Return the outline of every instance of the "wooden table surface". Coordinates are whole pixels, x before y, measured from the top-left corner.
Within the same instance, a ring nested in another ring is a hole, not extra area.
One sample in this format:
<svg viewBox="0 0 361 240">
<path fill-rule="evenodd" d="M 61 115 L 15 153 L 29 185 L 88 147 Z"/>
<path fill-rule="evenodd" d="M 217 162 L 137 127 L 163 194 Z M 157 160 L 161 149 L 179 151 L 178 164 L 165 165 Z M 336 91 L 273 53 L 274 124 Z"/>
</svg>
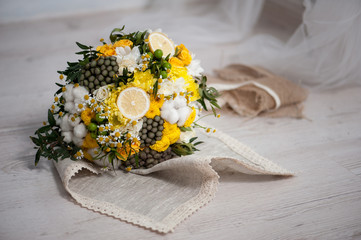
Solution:
<svg viewBox="0 0 361 240">
<path fill-rule="evenodd" d="M 34 157 L 35 151 L 29 138 L 46 118 L 46 112 L 51 103 L 57 77 L 56 70 L 64 69 L 66 60 L 74 60 L 75 42 L 94 43 L 100 37 L 96 29 L 112 29 L 108 24 L 117 18 L 114 13 L 100 17 L 94 16 L 84 16 L 76 18 L 40 20 L 34 22 L 0 25 L 0 108 L 1 112 L 0 119 L 0 239 L 185 239 L 361 239 L 361 87 L 346 87 L 341 89 L 322 91 L 311 91 L 305 105 L 305 114 L 309 120 L 256 118 L 246 119 L 229 112 L 223 112 L 221 120 L 209 118 L 209 122 L 256 150 L 260 154 L 297 173 L 296 177 L 286 179 L 272 176 L 250 176 L 241 174 L 221 175 L 219 188 L 215 199 L 177 227 L 174 233 L 163 235 L 90 211 L 75 204 L 65 190 L 52 163 L 44 159 L 34 168 Z M 193 49 L 202 61 L 207 70 L 219 64 L 213 59 L 221 54 L 221 48 L 209 54 L 205 49 Z"/>
</svg>

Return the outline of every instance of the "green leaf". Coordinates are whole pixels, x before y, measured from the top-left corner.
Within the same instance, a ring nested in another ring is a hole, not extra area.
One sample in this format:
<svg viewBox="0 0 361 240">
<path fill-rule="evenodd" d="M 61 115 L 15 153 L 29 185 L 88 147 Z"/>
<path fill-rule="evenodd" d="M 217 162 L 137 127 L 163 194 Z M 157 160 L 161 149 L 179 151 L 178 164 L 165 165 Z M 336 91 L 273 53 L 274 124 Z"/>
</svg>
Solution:
<svg viewBox="0 0 361 240">
<path fill-rule="evenodd" d="M 47 126 L 44 126 L 38 129 L 35 133 L 36 134 L 44 133 L 50 130 L 51 128 L 51 126 L 49 125 L 45 125 Z"/>
<path fill-rule="evenodd" d="M 197 139 L 197 137 L 194 137 L 190 139 L 189 142 L 190 143 L 191 143 Z"/>
<path fill-rule="evenodd" d="M 56 122 L 52 113 L 49 108 L 48 113 L 48 121 L 50 125 L 51 126 L 55 126 L 56 124 Z"/>
<path fill-rule="evenodd" d="M 32 141 L 36 146 L 40 146 L 41 145 L 41 141 L 37 138 L 33 137 L 30 136 L 30 138 Z"/>
<path fill-rule="evenodd" d="M 36 151 L 35 160 L 35 165 L 36 167 L 40 159 L 41 153 L 41 149 L 38 149 L 37 153 Z"/>
<path fill-rule="evenodd" d="M 90 46 L 87 46 L 82 44 L 78 42 L 75 43 L 79 46 L 77 47 L 80 47 L 82 49 L 87 50 L 93 47 Z"/>
</svg>

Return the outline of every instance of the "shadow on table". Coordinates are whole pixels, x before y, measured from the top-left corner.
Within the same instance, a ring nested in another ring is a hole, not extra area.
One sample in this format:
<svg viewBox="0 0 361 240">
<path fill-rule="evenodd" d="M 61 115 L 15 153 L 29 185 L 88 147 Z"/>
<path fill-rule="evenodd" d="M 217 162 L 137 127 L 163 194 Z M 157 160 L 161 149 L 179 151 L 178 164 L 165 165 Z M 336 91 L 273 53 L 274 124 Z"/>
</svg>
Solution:
<svg viewBox="0 0 361 240">
<path fill-rule="evenodd" d="M 282 176 L 264 175 L 251 175 L 237 172 L 227 171 L 223 171 L 221 172 L 217 172 L 220 177 L 219 181 L 221 182 L 219 183 L 226 182 L 266 182 L 282 180 L 288 179 L 289 177 Z"/>
</svg>

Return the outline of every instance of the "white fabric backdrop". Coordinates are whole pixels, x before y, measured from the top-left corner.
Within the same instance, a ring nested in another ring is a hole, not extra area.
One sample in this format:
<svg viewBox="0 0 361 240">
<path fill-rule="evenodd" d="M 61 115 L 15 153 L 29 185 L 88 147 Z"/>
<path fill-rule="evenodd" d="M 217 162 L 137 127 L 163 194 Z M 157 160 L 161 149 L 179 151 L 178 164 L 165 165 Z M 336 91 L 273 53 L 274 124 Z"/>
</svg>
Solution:
<svg viewBox="0 0 361 240">
<path fill-rule="evenodd" d="M 291 80 L 311 87 L 324 88 L 335 87 L 352 83 L 361 84 L 361 49 L 359 45 L 361 41 L 361 1 L 357 0 L 291 0 L 242 0 L 171 0 L 167 1 L 159 0 L 153 1 L 141 0 L 127 1 L 105 0 L 97 4 L 85 4 L 84 0 L 58 1 L 37 0 L 29 4 L 23 0 L 6 1 L 0 0 L 0 22 L 5 23 L 11 21 L 15 21 L 64 16 L 68 14 L 75 14 L 100 12 L 106 14 L 108 10 L 119 11 L 119 20 L 109 24 L 109 29 L 96 30 L 100 35 L 107 36 L 111 28 L 127 25 L 126 31 L 161 28 L 179 43 L 185 43 L 188 47 L 196 52 L 200 48 L 216 51 L 218 46 L 234 46 L 227 50 L 223 50 L 212 55 L 220 58 L 218 65 L 204 67 L 209 72 L 215 67 L 222 67 L 230 63 L 236 62 L 261 65 Z M 295 25 L 293 19 L 299 17 L 300 23 Z"/>
<path fill-rule="evenodd" d="M 132 30 L 141 29 L 145 26 L 153 29 L 160 27 L 177 41 L 190 43 L 192 49 L 202 47 L 210 47 L 210 52 L 214 45 L 236 44 L 234 48 L 224 53 L 222 65 L 238 62 L 261 65 L 293 81 L 304 84 L 310 87 L 324 88 L 335 87 L 345 84 L 354 83 L 360 84 L 361 68 L 361 49 L 359 45 L 361 41 L 361 1 L 355 0 L 340 1 L 320 0 L 307 0 L 303 1 L 304 9 L 301 23 L 285 41 L 280 40 L 276 31 L 272 32 L 269 28 L 264 33 L 260 31 L 252 35 L 252 30 L 257 30 L 257 21 L 263 14 L 267 14 L 278 17 L 287 25 L 288 17 L 287 12 L 272 12 L 262 11 L 263 1 L 245 1 L 229 0 L 215 1 L 153 1 L 144 12 L 126 16 L 119 21 L 120 25 L 125 24 Z M 271 1 L 266 4 L 289 5 L 298 1 Z"/>
</svg>

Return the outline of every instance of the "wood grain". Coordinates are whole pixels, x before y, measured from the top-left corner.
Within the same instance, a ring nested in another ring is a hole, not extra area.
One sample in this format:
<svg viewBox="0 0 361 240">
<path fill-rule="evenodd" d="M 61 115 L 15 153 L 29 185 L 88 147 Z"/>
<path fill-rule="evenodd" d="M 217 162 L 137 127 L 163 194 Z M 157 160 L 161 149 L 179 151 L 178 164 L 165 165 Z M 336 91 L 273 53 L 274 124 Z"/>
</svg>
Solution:
<svg viewBox="0 0 361 240">
<path fill-rule="evenodd" d="M 94 40 L 103 37 L 93 29 L 103 29 L 105 34 L 112 26 L 108 23 L 120 19 L 116 12 L 100 16 L 87 16 L 83 17 L 0 25 L 0 70 L 1 74 L 0 103 L 1 116 L 0 121 L 0 191 L 0 239 L 274 239 L 361 239 L 361 87 L 356 87 L 325 91 L 312 91 L 305 105 L 305 114 L 309 120 L 256 118 L 247 120 L 229 112 L 222 112 L 221 120 L 209 118 L 209 123 L 238 139 L 266 157 L 297 173 L 296 177 L 286 179 L 267 176 L 250 176 L 238 174 L 222 173 L 218 193 L 214 200 L 176 228 L 174 233 L 161 235 L 85 209 L 75 204 L 65 191 L 52 163 L 43 159 L 35 169 L 33 164 L 35 151 L 28 137 L 42 124 L 55 89 L 53 82 L 57 79 L 56 70 L 64 68 L 66 60 L 74 58 L 75 41 L 97 44 Z M 203 48 L 196 55 L 204 61 L 204 65 L 209 72 L 218 63 L 216 59 L 228 46 L 224 46 L 210 54 Z"/>
</svg>

